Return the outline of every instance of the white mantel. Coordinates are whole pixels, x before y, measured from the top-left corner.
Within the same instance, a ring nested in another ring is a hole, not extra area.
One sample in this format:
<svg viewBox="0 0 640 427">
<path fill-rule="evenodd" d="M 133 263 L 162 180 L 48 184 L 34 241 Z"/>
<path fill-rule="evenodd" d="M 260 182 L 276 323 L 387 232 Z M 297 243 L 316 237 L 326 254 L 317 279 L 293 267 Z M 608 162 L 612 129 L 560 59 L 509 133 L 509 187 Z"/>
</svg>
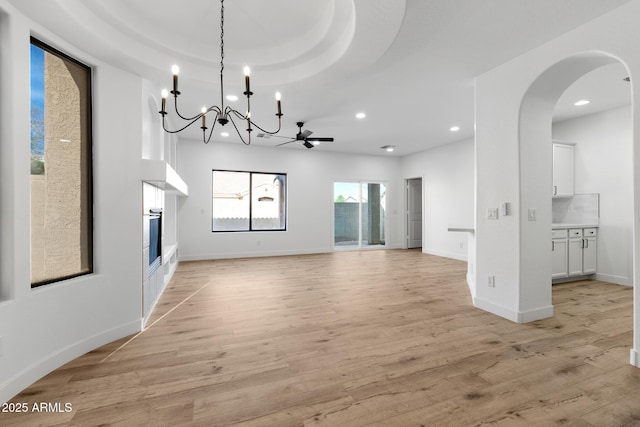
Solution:
<svg viewBox="0 0 640 427">
<path fill-rule="evenodd" d="M 169 192 L 175 192 L 179 195 L 188 196 L 188 186 L 173 168 L 164 160 L 142 159 L 142 180 L 165 190 Z"/>
</svg>

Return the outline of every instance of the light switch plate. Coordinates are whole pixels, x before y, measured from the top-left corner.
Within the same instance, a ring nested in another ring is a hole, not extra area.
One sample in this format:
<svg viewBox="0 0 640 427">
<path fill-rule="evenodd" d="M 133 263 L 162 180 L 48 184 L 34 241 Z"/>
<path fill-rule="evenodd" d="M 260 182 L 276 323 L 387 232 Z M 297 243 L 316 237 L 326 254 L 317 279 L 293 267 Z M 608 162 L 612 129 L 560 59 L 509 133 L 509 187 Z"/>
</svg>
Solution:
<svg viewBox="0 0 640 427">
<path fill-rule="evenodd" d="M 489 220 L 497 220 L 498 218 L 498 208 L 487 208 L 486 218 Z"/>
<path fill-rule="evenodd" d="M 511 214 L 510 203 L 508 202 L 504 202 L 501 204 L 500 211 L 501 216 L 508 216 Z"/>
</svg>

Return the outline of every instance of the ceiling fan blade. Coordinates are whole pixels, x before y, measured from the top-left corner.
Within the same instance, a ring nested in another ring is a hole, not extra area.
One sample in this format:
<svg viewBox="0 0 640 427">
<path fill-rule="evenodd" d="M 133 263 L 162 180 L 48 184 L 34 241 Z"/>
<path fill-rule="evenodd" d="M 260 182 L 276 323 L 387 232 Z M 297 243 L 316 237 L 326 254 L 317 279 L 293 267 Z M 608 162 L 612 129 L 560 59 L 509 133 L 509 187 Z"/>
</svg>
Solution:
<svg viewBox="0 0 640 427">
<path fill-rule="evenodd" d="M 313 137 L 311 138 L 306 138 L 307 141 L 311 141 L 326 142 L 333 142 L 335 138 L 331 137 Z"/>
<path fill-rule="evenodd" d="M 277 147 L 288 144 L 297 140 L 293 139 L 292 139 L 276 145 L 275 146 Z"/>
<path fill-rule="evenodd" d="M 308 130 L 304 130 L 301 134 L 302 135 L 302 139 L 305 139 L 313 133 L 313 132 Z"/>
<path fill-rule="evenodd" d="M 291 137 L 278 135 L 274 135 L 268 134 L 260 133 L 255 136 L 266 139 L 275 138 L 291 139 Z"/>
</svg>

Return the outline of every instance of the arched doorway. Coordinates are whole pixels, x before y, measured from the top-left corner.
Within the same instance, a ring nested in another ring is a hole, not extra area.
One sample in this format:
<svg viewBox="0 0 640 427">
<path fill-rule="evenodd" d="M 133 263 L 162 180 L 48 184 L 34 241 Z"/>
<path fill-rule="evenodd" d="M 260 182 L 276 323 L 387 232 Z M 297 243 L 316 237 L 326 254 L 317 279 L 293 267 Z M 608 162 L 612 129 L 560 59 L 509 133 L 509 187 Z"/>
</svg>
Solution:
<svg viewBox="0 0 640 427">
<path fill-rule="evenodd" d="M 626 66 L 623 62 L 611 55 L 601 52 L 585 52 L 564 59 L 549 67 L 535 79 L 523 96 L 520 108 L 518 125 L 520 192 L 519 208 L 529 215 L 522 215 L 520 219 L 520 263 L 518 296 L 521 309 L 525 310 L 529 307 L 551 307 L 551 246 L 548 241 L 551 228 L 552 209 L 550 193 L 552 186 L 552 152 L 548 144 L 542 143 L 552 141 L 552 117 L 555 105 L 562 94 L 571 84 L 589 72 L 608 64 L 621 63 Z M 633 350 L 631 363 L 638 365 Z M 533 213 L 530 207 L 536 207 Z"/>
</svg>

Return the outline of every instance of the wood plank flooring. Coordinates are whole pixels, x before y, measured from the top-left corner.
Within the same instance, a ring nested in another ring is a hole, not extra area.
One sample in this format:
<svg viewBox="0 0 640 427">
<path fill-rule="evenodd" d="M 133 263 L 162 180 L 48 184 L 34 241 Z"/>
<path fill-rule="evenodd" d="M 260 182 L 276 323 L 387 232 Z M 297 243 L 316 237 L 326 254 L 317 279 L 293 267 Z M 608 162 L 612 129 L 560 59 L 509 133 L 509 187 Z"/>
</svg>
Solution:
<svg viewBox="0 0 640 427">
<path fill-rule="evenodd" d="M 640 370 L 627 364 L 632 341 L 632 288 L 592 281 L 555 285 L 553 295 L 556 317 L 521 326 L 472 307 L 465 279 L 466 263 L 423 254 L 419 251 L 387 250 L 251 259 L 222 260 L 181 263 L 144 332 L 101 347 L 56 370 L 15 397 L 11 402 L 70 402 L 74 409 L 69 413 L 0 414 L 0 425 L 87 426 L 314 426 L 609 426 L 640 425 Z"/>
</svg>

